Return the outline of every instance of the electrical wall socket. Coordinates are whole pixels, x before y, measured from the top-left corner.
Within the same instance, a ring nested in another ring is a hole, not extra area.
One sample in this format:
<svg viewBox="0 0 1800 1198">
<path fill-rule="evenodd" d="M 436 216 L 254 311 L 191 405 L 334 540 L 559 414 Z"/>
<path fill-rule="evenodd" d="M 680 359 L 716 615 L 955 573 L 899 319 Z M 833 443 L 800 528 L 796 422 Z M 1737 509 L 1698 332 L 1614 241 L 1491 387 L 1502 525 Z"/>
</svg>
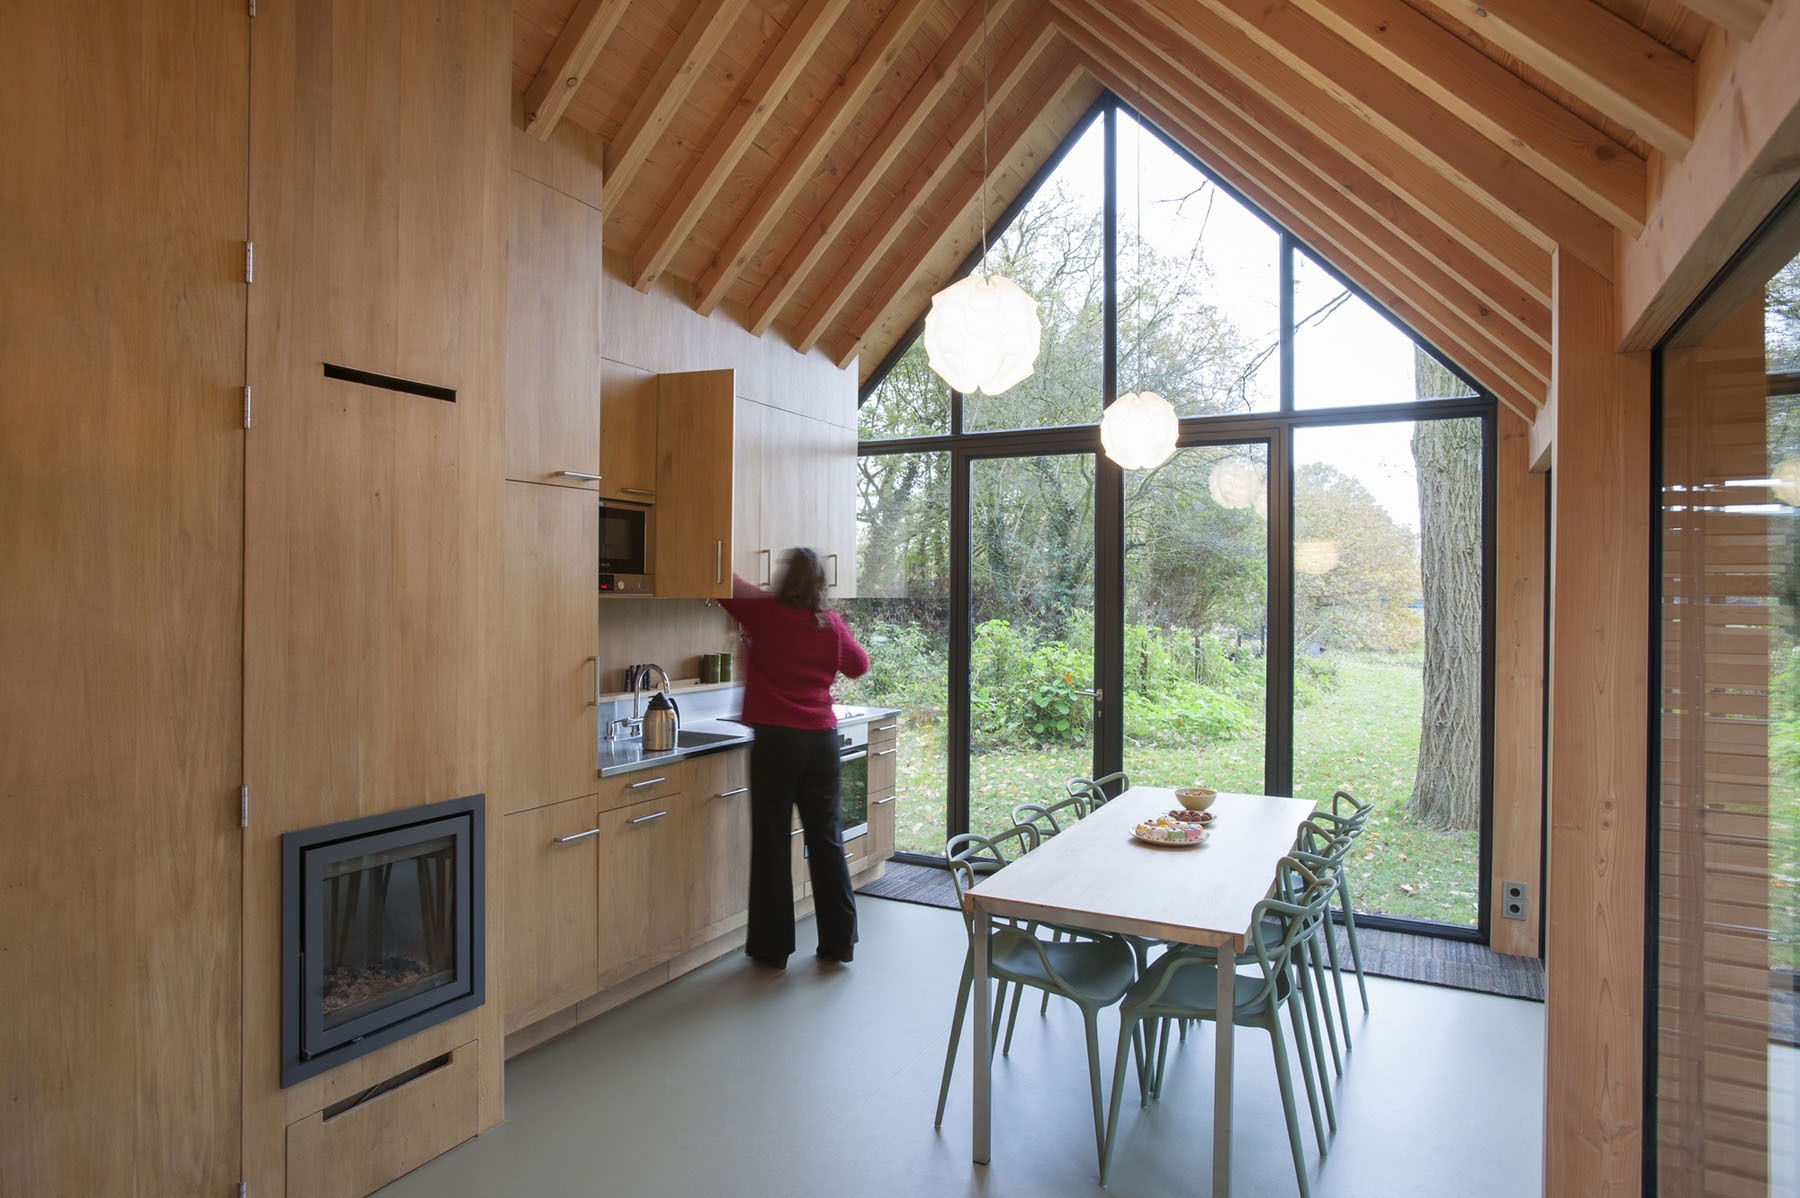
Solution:
<svg viewBox="0 0 1800 1198">
<path fill-rule="evenodd" d="M 1503 887 L 1502 917 L 1509 919 L 1525 921 L 1527 909 L 1527 885 L 1522 882 L 1504 882 Z"/>
</svg>

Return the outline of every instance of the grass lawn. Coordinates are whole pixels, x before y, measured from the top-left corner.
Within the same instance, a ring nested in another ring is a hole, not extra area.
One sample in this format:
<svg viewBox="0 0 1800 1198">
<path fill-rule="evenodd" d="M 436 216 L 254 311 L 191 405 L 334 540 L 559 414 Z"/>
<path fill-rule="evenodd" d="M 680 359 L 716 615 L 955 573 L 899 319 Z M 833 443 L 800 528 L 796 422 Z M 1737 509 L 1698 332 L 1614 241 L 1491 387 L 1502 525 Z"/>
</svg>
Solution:
<svg viewBox="0 0 1800 1198">
<path fill-rule="evenodd" d="M 1343 789 L 1377 805 L 1350 869 L 1351 888 L 1359 909 L 1472 926 L 1476 922 L 1479 849 L 1477 831 L 1438 834 L 1405 819 L 1418 747 L 1422 686 L 1419 659 L 1361 655 L 1337 657 L 1338 685 L 1296 715 L 1296 793 L 1328 803 L 1333 790 Z M 979 831 L 1009 827 L 1014 805 L 1063 795 L 1065 778 L 1090 772 L 1091 752 L 1086 746 L 1013 747 L 977 754 L 971 762 L 971 827 Z M 1257 733 L 1195 749 L 1126 744 L 1127 769 L 1135 783 L 1179 785 L 1201 782 L 1223 789 L 1259 793 L 1263 790 L 1263 736 Z M 912 719 L 903 725 L 896 840 L 900 849 L 939 854 L 944 844 L 944 746 L 940 728 Z"/>
</svg>

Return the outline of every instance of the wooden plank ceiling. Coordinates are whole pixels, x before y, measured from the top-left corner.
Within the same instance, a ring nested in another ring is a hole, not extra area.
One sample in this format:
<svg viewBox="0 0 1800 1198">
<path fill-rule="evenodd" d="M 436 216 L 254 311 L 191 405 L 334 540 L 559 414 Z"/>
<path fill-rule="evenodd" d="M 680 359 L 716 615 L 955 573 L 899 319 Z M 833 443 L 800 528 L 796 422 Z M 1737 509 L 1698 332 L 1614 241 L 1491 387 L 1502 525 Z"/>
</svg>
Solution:
<svg viewBox="0 0 1800 1198">
<path fill-rule="evenodd" d="M 901 0 L 515 0 L 513 65 L 528 132 L 546 139 L 561 120 L 591 131 L 606 145 L 605 241 L 640 289 L 679 280 L 703 314 L 725 305 L 758 334 L 773 326 L 802 351 L 815 347 L 867 373 L 893 346 L 973 246 L 980 192 L 984 24 L 989 98 L 989 218 L 1005 208 L 1105 87 L 1115 91 L 1529 419 L 1546 399 L 1550 376 L 1551 253 L 1559 248 L 1610 278 L 1617 239 L 1642 233 L 1654 179 L 1693 144 L 1697 64 L 1709 39 L 1753 37 L 1772 0 L 986 0 Z"/>
</svg>

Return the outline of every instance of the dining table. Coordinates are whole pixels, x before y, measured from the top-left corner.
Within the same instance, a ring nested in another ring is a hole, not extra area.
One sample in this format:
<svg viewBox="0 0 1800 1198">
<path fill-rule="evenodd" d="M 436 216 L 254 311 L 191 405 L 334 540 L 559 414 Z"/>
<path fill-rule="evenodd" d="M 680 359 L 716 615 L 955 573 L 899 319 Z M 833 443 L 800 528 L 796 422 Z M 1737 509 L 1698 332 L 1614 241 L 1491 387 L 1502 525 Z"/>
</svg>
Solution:
<svg viewBox="0 0 1800 1198">
<path fill-rule="evenodd" d="M 1234 973 L 1238 955 L 1246 952 L 1256 905 L 1273 892 L 1279 860 L 1294 846 L 1301 824 L 1315 811 L 1314 802 L 1289 797 L 1220 792 L 1211 804 L 1207 840 L 1193 846 L 1153 845 L 1134 838 L 1133 826 L 1183 807 L 1172 788 L 1133 786 L 971 888 L 963 899 L 974 921 L 974 1053 L 973 1160 L 986 1165 L 991 1157 L 991 998 L 987 932 L 996 918 L 1035 921 L 1150 938 L 1176 944 L 1216 947 L 1219 974 Z M 1232 1002 L 1218 1003 L 1214 1076 L 1212 1193 L 1218 1198 L 1229 1194 L 1233 1029 Z M 1216 994 L 1232 994 L 1231 984 L 1221 975 Z"/>
</svg>

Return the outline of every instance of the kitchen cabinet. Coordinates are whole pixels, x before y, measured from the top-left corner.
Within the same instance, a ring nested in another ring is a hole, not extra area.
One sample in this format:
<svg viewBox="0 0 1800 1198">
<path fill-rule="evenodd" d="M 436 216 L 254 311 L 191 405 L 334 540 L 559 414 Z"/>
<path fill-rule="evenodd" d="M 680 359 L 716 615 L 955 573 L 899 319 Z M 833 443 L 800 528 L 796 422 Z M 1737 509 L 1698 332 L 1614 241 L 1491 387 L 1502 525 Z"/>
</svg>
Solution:
<svg viewBox="0 0 1800 1198">
<path fill-rule="evenodd" d="M 506 815 L 500 822 L 500 860 L 504 891 L 501 909 L 503 968 L 501 983 L 508 1033 L 593 993 L 598 981 L 598 933 L 596 896 L 598 883 L 598 828 L 593 795 Z"/>
<path fill-rule="evenodd" d="M 868 818 L 869 836 L 868 855 L 875 862 L 885 861 L 893 855 L 895 844 L 895 824 L 897 801 L 897 739 L 898 719 L 876 720 L 871 727 L 868 749 Z"/>
<path fill-rule="evenodd" d="M 694 761 L 679 761 L 649 769 L 636 770 L 600 780 L 596 802 L 599 810 L 606 811 L 680 794 L 686 787 Z"/>
<path fill-rule="evenodd" d="M 658 404 L 658 375 L 609 359 L 600 360 L 600 388 L 599 495 L 640 503 L 655 503 L 657 498 Z"/>
<path fill-rule="evenodd" d="M 508 481 L 503 485 L 502 612 L 497 624 L 501 669 L 496 672 L 499 750 L 494 761 L 492 791 L 500 811 L 507 813 L 534 808 L 595 791 L 595 770 L 598 619 L 595 590 L 598 514 L 592 493 L 567 488 Z"/>
<path fill-rule="evenodd" d="M 600 813 L 597 823 L 598 915 L 598 984 L 602 987 L 631 976 L 679 952 L 689 923 L 691 881 L 696 867 L 686 811 L 678 793 Z"/>
<path fill-rule="evenodd" d="M 689 799 L 695 862 L 690 946 L 697 946 L 728 930 L 745 912 L 748 899 L 750 839 L 749 751 L 747 747 L 690 760 Z"/>
<path fill-rule="evenodd" d="M 595 491 L 601 476 L 601 212 L 518 172 L 511 174 L 505 391 L 506 478 Z"/>
<path fill-rule="evenodd" d="M 733 371 L 723 370 L 658 375 L 657 486 L 658 493 L 657 593 L 666 597 L 728 597 L 732 571 L 765 586 L 779 568 L 780 553 L 793 546 L 810 546 L 822 554 L 839 598 L 855 594 L 855 430 L 735 396 Z"/>
</svg>

